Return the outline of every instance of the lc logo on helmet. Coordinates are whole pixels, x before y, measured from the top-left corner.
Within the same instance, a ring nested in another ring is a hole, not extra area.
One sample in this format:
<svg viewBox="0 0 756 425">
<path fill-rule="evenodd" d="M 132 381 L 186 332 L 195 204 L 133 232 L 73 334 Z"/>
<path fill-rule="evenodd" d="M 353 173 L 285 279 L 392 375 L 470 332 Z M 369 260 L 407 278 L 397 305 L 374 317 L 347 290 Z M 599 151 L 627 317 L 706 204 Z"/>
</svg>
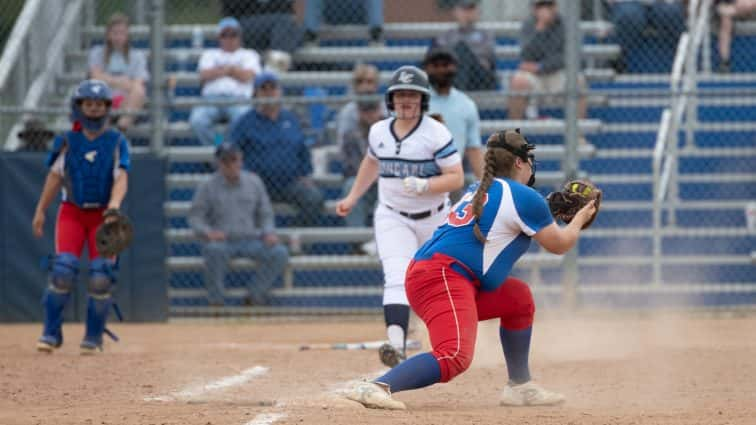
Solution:
<svg viewBox="0 0 756 425">
<path fill-rule="evenodd" d="M 401 83 L 408 84 L 412 82 L 413 78 L 413 74 L 408 72 L 402 71 L 399 76 L 398 79 Z"/>
</svg>

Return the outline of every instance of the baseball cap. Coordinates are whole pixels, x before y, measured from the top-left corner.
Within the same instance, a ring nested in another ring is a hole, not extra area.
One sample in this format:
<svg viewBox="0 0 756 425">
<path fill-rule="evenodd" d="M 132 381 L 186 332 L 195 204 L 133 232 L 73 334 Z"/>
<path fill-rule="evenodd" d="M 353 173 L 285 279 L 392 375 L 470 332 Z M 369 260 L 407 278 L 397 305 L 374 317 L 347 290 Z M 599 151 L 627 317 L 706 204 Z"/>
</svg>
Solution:
<svg viewBox="0 0 756 425">
<path fill-rule="evenodd" d="M 215 157 L 220 160 L 224 160 L 233 158 L 237 155 L 241 154 L 241 149 L 235 144 L 228 142 L 223 142 L 217 146 L 215 153 Z"/>
<path fill-rule="evenodd" d="M 241 31 L 241 26 L 239 22 L 236 18 L 232 17 L 225 17 L 220 20 L 217 26 L 217 34 L 221 34 L 224 30 L 228 29 L 232 29 L 236 31 Z"/>
<path fill-rule="evenodd" d="M 272 82 L 278 85 L 279 81 L 279 77 L 273 72 L 267 70 L 257 75 L 254 81 L 254 88 L 258 88 L 267 83 Z"/>
<path fill-rule="evenodd" d="M 435 60 L 441 59 L 445 59 L 453 63 L 458 63 L 457 57 L 453 50 L 445 46 L 440 45 L 436 45 L 430 47 L 427 51 L 423 61 L 423 66 Z"/>
</svg>

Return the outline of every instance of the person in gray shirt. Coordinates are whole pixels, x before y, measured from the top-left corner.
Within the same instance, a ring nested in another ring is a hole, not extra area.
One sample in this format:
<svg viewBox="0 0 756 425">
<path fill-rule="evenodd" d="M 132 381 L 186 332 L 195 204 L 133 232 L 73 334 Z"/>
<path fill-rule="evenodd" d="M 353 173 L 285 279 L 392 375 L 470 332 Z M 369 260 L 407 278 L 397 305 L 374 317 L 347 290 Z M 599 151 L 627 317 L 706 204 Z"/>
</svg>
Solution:
<svg viewBox="0 0 756 425">
<path fill-rule="evenodd" d="M 465 91 L 495 90 L 497 86 L 495 47 L 496 41 L 494 34 L 476 26 L 480 18 L 479 0 L 457 0 L 453 9 L 453 14 L 458 27 L 441 34 L 433 40 L 432 46 L 441 46 L 453 50 L 458 59 L 458 71 L 454 81 L 454 86 L 459 89 Z"/>
<path fill-rule="evenodd" d="M 261 266 L 257 268 L 255 282 L 247 285 L 249 294 L 245 299 L 245 304 L 264 305 L 269 302 L 269 291 L 283 272 L 289 257 L 288 251 L 280 242 L 275 232 L 273 208 L 262 180 L 255 174 L 242 170 L 242 153 L 236 145 L 227 142 L 219 145 L 215 152 L 219 170 L 197 188 L 189 214 L 189 225 L 203 241 L 203 253 L 206 269 L 205 285 L 208 291 L 208 298 L 211 305 L 223 305 L 224 278 L 228 268 L 230 257 L 246 257 L 256 260 Z"/>
<path fill-rule="evenodd" d="M 523 25 L 520 40 L 521 54 L 521 62 L 510 82 L 510 90 L 516 92 L 563 93 L 565 89 L 566 77 L 564 70 L 565 28 L 558 12 L 555 0 L 531 0 L 533 14 Z M 525 119 L 525 111 L 529 100 L 527 96 L 510 96 L 508 104 L 508 119 Z M 580 96 L 578 110 L 578 118 L 586 118 L 586 105 L 585 96 Z M 543 103 L 552 103 L 563 101 L 563 96 L 556 98 L 550 96 L 543 99 Z M 581 91 L 586 89 L 585 79 L 580 75 L 578 84 Z M 537 118 L 537 116 L 530 116 L 527 118 Z"/>
</svg>

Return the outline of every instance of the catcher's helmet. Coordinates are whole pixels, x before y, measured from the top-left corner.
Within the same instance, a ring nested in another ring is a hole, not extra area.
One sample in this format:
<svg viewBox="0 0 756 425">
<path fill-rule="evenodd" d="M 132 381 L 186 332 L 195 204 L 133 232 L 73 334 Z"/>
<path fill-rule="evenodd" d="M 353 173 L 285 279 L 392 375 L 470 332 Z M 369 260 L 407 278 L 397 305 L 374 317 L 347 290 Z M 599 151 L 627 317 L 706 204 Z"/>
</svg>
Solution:
<svg viewBox="0 0 756 425">
<path fill-rule="evenodd" d="M 394 111 L 394 105 L 392 93 L 399 90 L 408 90 L 420 92 L 422 94 L 421 107 L 422 112 L 426 112 L 429 108 L 430 88 L 427 75 L 424 71 L 414 66 L 402 66 L 395 71 L 390 79 L 389 86 L 385 95 L 385 100 L 388 111 Z"/>
<path fill-rule="evenodd" d="M 112 101 L 112 92 L 109 86 L 103 81 L 94 79 L 89 79 L 81 82 L 75 90 L 71 99 L 71 111 L 72 119 L 81 123 L 84 128 L 93 131 L 98 131 L 104 126 L 108 118 Z M 84 99 L 104 100 L 106 104 L 107 108 L 106 114 L 100 117 L 89 117 L 85 115 L 81 109 L 81 104 Z"/>
</svg>

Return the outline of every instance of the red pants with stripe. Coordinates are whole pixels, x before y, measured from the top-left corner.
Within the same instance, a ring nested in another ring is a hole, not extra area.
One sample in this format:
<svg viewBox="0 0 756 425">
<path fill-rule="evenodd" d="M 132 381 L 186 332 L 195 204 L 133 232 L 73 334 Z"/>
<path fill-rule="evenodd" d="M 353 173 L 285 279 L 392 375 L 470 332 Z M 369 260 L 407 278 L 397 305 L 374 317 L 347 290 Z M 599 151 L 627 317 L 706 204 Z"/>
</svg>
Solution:
<svg viewBox="0 0 756 425">
<path fill-rule="evenodd" d="M 461 265 L 456 259 L 440 254 L 436 254 L 429 260 L 412 262 L 408 269 L 406 279 L 406 290 L 410 305 L 415 312 L 426 324 L 433 349 L 432 354 L 439 362 L 441 371 L 441 382 L 447 382 L 468 368 L 472 361 L 479 321 L 500 318 L 501 326 L 508 330 L 521 330 L 532 326 L 535 308 L 531 292 L 527 284 L 516 278 L 508 278 L 496 291 L 490 292 L 479 291 L 479 282 L 470 280 L 471 272 L 468 277 L 451 268 L 453 264 Z"/>
<path fill-rule="evenodd" d="M 104 208 L 92 209 L 82 209 L 69 202 L 63 202 L 60 206 L 58 213 L 55 230 L 55 254 L 68 253 L 81 257 L 84 245 L 87 244 L 89 258 L 92 259 L 99 256 L 97 249 L 95 236 L 98 228 L 103 222 L 103 216 Z"/>
</svg>

